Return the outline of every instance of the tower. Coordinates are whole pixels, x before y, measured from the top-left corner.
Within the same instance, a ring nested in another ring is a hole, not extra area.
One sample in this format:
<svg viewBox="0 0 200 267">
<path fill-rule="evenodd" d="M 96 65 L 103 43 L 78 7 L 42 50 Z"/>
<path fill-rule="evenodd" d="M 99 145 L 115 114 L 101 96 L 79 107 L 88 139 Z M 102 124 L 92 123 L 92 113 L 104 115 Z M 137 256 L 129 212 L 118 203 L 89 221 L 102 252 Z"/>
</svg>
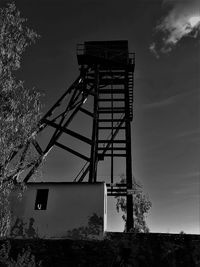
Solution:
<svg viewBox="0 0 200 267">
<path fill-rule="evenodd" d="M 31 139 L 28 145 L 34 147 L 38 154 L 37 158 L 31 165 L 27 166 L 27 172 L 24 181 L 27 182 L 54 145 L 63 149 L 85 161 L 85 164 L 74 180 L 74 182 L 81 182 L 86 181 L 92 183 L 99 181 L 98 172 L 99 164 L 107 160 L 107 168 L 109 172 L 105 180 L 107 184 L 109 196 L 125 196 L 127 199 L 127 231 L 134 227 L 133 216 L 133 201 L 131 193 L 132 185 L 132 164 L 131 141 L 131 123 L 133 116 L 133 75 L 135 63 L 134 53 L 130 54 L 128 50 L 128 41 L 91 41 L 77 46 L 77 57 L 80 68 L 80 73 L 78 77 L 75 81 L 63 94 L 43 117 L 39 123 L 36 134 L 50 127 L 54 129 L 49 141 L 45 148 L 42 148 L 38 141 Z M 80 132 L 69 129 L 70 124 L 78 113 L 80 112 L 92 119 L 92 131 L 90 137 L 86 137 Z M 68 146 L 59 140 L 62 135 L 70 136 L 81 141 L 88 145 L 89 153 L 89 157 Z M 121 172 L 125 173 L 125 183 L 122 184 L 116 181 L 115 173 L 116 159 L 124 162 Z M 92 99 L 90 109 L 85 108 L 84 104 L 89 98 Z M 27 149 L 27 147 L 22 149 L 23 159 Z"/>
<path fill-rule="evenodd" d="M 104 160 L 105 156 L 110 158 L 110 183 L 107 184 L 108 188 L 108 194 L 112 196 L 124 195 L 124 192 L 127 198 L 127 229 L 133 228 L 133 217 L 132 210 L 133 204 L 132 195 L 129 195 L 127 190 L 132 189 L 132 168 L 131 145 L 131 123 L 133 116 L 133 82 L 134 60 L 134 54 L 128 54 L 128 41 L 115 41 L 97 42 L 87 42 L 83 45 L 78 47 L 78 62 L 81 67 L 81 72 L 90 67 L 92 68 L 89 72 L 88 70 L 85 80 L 86 86 L 91 83 L 94 84 L 95 92 L 94 96 L 93 125 L 92 139 L 93 143 L 91 149 L 89 169 L 89 182 L 93 182 L 97 181 L 97 170 L 98 162 Z M 125 158 L 125 169 L 126 183 L 125 188 L 121 188 L 122 185 L 117 184 L 114 180 L 114 160 L 116 157 L 121 158 Z M 105 134 L 111 138 L 104 139 L 100 136 L 105 136 Z M 79 179 L 80 182 L 84 177 L 84 173 Z"/>
</svg>

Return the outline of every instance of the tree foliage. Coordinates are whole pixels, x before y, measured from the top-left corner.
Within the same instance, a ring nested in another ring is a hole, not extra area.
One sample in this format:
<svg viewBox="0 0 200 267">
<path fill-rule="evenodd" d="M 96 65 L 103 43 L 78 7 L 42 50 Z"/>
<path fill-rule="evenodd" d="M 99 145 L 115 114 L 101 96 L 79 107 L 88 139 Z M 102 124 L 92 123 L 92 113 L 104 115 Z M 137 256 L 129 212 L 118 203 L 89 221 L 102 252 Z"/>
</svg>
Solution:
<svg viewBox="0 0 200 267">
<path fill-rule="evenodd" d="M 15 75 L 15 71 L 19 69 L 21 65 L 22 56 L 28 46 L 35 42 L 38 36 L 35 32 L 27 27 L 26 23 L 26 19 L 22 18 L 20 13 L 14 3 L 10 3 L 6 7 L 0 8 L 0 229 L 1 235 L 4 234 L 8 227 L 9 221 L 8 197 L 10 193 L 15 187 L 14 182 L 20 183 L 19 176 L 25 167 L 24 150 L 20 156 L 13 157 L 20 148 L 25 147 L 34 136 L 38 121 L 40 117 L 40 94 L 34 90 L 26 88 L 23 81 L 18 80 Z"/>
<path fill-rule="evenodd" d="M 67 234 L 67 238 L 80 239 L 88 239 L 99 238 L 103 231 L 103 218 L 95 213 L 94 213 L 89 217 L 88 218 L 88 222 L 87 226 L 82 226 L 68 231 Z"/>
<path fill-rule="evenodd" d="M 152 205 L 152 204 L 147 195 L 144 194 L 142 190 L 142 186 L 140 186 L 133 178 L 133 191 L 134 193 L 132 194 L 133 198 L 133 211 L 134 227 L 133 232 L 145 232 L 143 233 L 149 232 L 149 229 L 146 222 L 146 216 L 150 209 Z M 124 197 L 117 197 L 117 199 L 116 208 L 119 213 L 120 211 L 123 213 L 122 218 L 125 222 L 125 230 L 126 228 L 126 211 L 127 213 L 126 198 Z M 125 183 L 125 179 L 123 175 L 122 175 L 121 179 L 121 183 Z"/>
<path fill-rule="evenodd" d="M 21 59 L 24 52 L 27 46 L 34 42 L 38 36 L 33 30 L 29 29 L 26 25 L 26 19 L 22 18 L 20 12 L 16 7 L 14 3 L 10 3 L 6 8 L 1 8 L 0 11 L 0 63 L 1 69 L 0 67 L 1 81 L 4 76 L 7 81 L 8 76 L 12 76 L 12 71 L 20 68 Z"/>
<path fill-rule="evenodd" d="M 37 262 L 36 261 L 35 257 L 32 253 L 30 247 L 26 248 L 28 249 L 23 249 L 21 253 L 17 255 L 16 259 L 13 259 L 10 254 L 11 254 L 11 245 L 9 241 L 7 241 L 1 246 L 0 253 L 0 266 L 5 267 L 3 266 L 16 267 L 31 267 L 42 266 L 41 263 L 42 265 L 41 261 Z"/>
</svg>

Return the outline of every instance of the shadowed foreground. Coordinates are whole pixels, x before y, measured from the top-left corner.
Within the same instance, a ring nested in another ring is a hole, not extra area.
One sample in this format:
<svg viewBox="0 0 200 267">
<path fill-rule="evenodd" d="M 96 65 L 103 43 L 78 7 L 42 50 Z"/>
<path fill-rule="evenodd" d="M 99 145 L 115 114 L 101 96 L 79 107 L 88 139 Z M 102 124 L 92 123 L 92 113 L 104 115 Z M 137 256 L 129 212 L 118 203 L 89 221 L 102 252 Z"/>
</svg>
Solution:
<svg viewBox="0 0 200 267">
<path fill-rule="evenodd" d="M 70 267 L 79 266 L 95 267 L 100 266 L 104 267 L 108 266 L 115 267 L 119 266 L 148 267 L 160 266 L 164 267 L 185 266 L 187 267 L 200 266 L 200 235 L 174 234 L 159 234 L 155 233 L 145 234 L 108 233 L 103 241 L 73 240 L 68 239 L 60 240 L 27 239 L 23 240 L 17 239 L 9 239 L 11 246 L 9 257 L 16 259 L 17 255 L 24 249 L 30 248 L 35 257 L 36 264 L 41 261 L 41 266 L 55 267 L 70 266 Z M 0 242 L 1 245 L 7 241 L 2 239 Z M 0 262 L 0 266 L 4 266 Z M 0 261 L 2 256 L 0 255 Z"/>
</svg>

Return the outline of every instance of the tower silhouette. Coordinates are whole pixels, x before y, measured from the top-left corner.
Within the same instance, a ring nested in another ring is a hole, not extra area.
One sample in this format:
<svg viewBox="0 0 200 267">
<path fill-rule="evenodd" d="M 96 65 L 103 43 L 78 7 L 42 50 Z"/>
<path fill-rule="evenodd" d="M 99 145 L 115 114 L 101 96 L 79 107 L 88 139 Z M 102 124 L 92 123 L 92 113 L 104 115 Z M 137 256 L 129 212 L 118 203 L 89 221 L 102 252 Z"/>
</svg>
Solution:
<svg viewBox="0 0 200 267">
<path fill-rule="evenodd" d="M 105 178 L 107 185 L 109 196 L 125 196 L 127 200 L 127 221 L 126 228 L 129 230 L 134 227 L 133 216 L 132 179 L 131 127 L 131 122 L 133 118 L 133 75 L 135 63 L 135 57 L 134 53 L 129 53 L 128 46 L 128 41 L 91 41 L 77 46 L 77 58 L 80 69 L 80 73 L 78 77 L 42 118 L 39 123 L 35 135 L 50 127 L 54 129 L 53 133 L 50 137 L 44 149 L 35 138 L 30 139 L 30 142 L 21 148 L 21 161 L 23 161 L 30 146 L 33 146 L 37 153 L 37 157 L 31 164 L 27 165 L 27 172 L 23 182 L 28 182 L 28 181 L 47 155 L 53 146 L 63 149 L 85 161 L 85 164 L 75 178 L 73 182 L 85 182 L 94 183 L 98 181 L 98 169 L 99 163 L 108 160 L 109 174 Z M 80 132 L 69 129 L 69 126 L 79 112 L 92 119 L 92 133 L 90 137 L 86 137 Z M 66 135 L 81 141 L 87 145 L 90 152 L 89 156 L 79 152 L 59 140 L 62 135 Z M 116 164 L 116 159 L 124 161 L 121 171 L 125 173 L 125 183 L 121 183 L 117 181 L 114 172 Z M 84 104 L 91 99 L 90 109 L 85 108 Z M 15 151 L 13 158 L 17 153 Z"/>
</svg>

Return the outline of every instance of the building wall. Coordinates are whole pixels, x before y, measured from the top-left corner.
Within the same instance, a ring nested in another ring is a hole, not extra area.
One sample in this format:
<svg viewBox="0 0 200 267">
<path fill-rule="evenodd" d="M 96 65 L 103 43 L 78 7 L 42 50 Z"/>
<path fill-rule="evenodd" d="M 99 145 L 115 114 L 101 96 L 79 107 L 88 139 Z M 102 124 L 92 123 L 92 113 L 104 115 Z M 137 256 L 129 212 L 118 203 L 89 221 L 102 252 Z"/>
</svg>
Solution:
<svg viewBox="0 0 200 267">
<path fill-rule="evenodd" d="M 85 183 L 29 183 L 26 191 L 25 191 L 21 200 L 17 199 L 18 192 L 14 193 L 11 198 L 11 208 L 12 216 L 10 234 L 13 237 L 29 237 L 52 238 L 65 238 L 69 237 L 74 238 L 101 238 L 106 228 L 107 221 L 106 194 L 106 187 L 104 183 L 89 184 Z M 40 192 L 39 202 L 36 204 L 37 192 L 42 189 L 48 189 L 48 197 L 45 198 L 45 191 L 41 191 Z M 47 204 L 45 209 L 41 202 L 45 202 L 46 198 Z M 41 200 L 41 192 L 44 199 Z"/>
</svg>

